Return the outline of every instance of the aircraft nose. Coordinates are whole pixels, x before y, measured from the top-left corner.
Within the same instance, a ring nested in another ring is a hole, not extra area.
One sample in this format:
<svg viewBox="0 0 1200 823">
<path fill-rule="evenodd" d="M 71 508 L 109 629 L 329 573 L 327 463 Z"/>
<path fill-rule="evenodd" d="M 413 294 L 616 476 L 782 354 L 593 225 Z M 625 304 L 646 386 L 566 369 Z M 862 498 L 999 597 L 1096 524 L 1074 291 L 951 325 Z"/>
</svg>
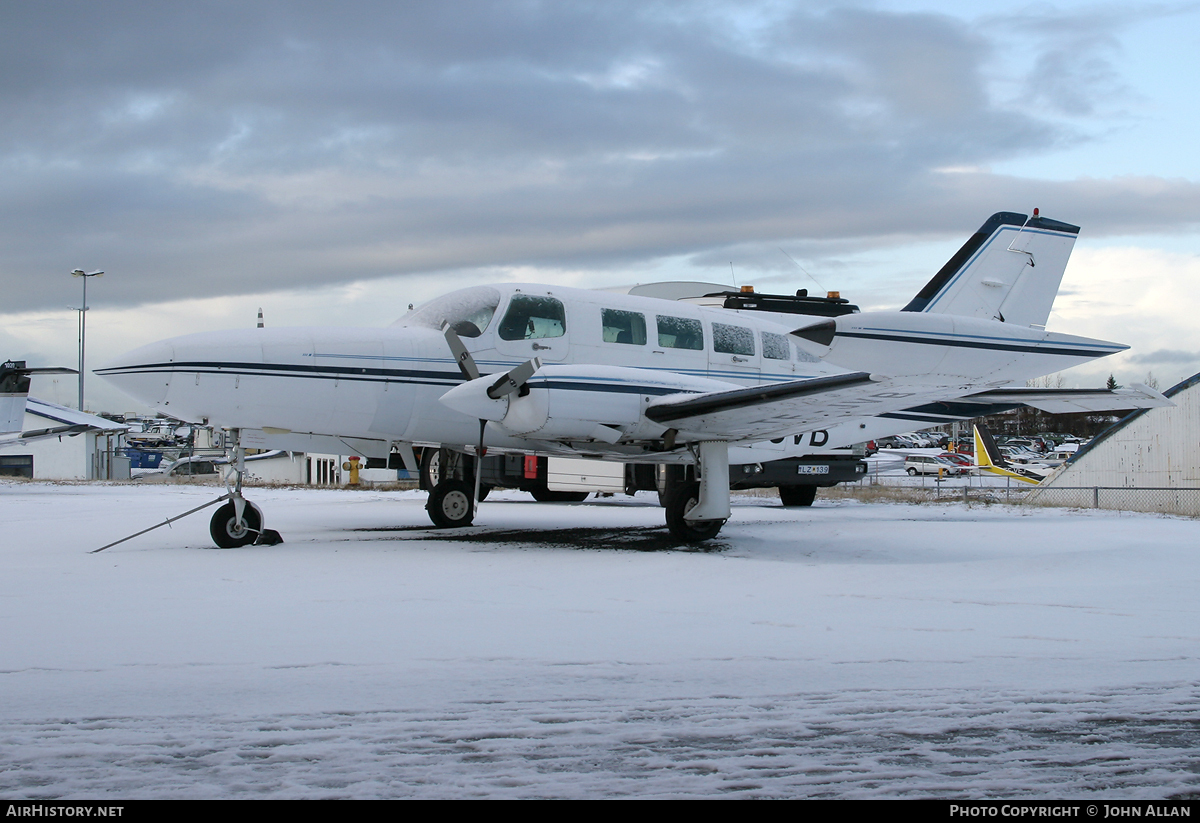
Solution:
<svg viewBox="0 0 1200 823">
<path fill-rule="evenodd" d="M 94 373 L 115 385 L 129 395 L 153 407 L 165 404 L 173 375 L 175 355 L 174 348 L 168 339 L 137 348 L 95 369 Z"/>
</svg>

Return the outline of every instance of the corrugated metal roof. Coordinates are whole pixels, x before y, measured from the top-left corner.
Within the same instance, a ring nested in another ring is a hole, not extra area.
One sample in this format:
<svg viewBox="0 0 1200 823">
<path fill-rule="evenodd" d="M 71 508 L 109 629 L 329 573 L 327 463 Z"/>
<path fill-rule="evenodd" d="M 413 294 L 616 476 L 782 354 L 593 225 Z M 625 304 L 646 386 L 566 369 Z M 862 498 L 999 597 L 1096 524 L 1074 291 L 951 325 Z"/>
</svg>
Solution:
<svg viewBox="0 0 1200 823">
<path fill-rule="evenodd" d="M 1090 441 L 1078 450 L 1067 462 L 1068 464 L 1076 462 L 1085 454 L 1102 442 L 1123 429 L 1132 422 L 1152 409 L 1137 409 L 1098 434 Z M 1163 392 L 1164 397 L 1170 398 L 1179 393 L 1200 383 L 1200 373 L 1197 373 Z"/>
</svg>

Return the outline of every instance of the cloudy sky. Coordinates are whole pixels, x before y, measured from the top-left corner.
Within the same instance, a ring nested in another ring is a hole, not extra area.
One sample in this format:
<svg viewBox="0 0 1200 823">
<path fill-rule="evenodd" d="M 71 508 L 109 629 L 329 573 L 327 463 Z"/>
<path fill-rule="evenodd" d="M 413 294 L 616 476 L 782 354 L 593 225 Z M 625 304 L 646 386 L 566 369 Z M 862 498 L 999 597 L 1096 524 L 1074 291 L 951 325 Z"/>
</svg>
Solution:
<svg viewBox="0 0 1200 823">
<path fill-rule="evenodd" d="M 1123 383 L 1156 375 L 1164 387 L 1200 370 L 1200 161 L 1195 148 L 1200 109 L 1200 7 L 1192 3 L 1015 5 L 909 0 L 870 2 L 365 2 L 29 3 L 1 0 L 0 41 L 0 355 L 47 365 L 76 363 L 77 268 L 107 272 L 89 284 L 89 365 L 169 334 L 253 324 L 260 305 L 269 324 L 386 325 L 415 303 L 459 286 L 498 280 L 529 280 L 590 287 L 668 279 L 736 280 L 769 291 L 835 288 L 865 308 L 898 308 L 996 210 L 1031 211 L 1083 226 L 1050 329 L 1129 342 L 1134 350 L 1068 376 L 1071 385 L 1097 384 L 1112 370 Z M 38 378 L 35 393 L 73 404 L 75 381 Z M 89 406 L 123 410 L 131 403 L 90 378 Z"/>
</svg>

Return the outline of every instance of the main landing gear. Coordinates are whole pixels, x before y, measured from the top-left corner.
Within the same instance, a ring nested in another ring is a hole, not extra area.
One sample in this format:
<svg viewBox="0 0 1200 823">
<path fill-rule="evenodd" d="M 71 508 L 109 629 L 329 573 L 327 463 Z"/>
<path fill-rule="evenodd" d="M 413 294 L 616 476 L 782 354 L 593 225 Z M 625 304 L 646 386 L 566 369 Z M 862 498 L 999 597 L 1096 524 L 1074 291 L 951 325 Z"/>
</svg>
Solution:
<svg viewBox="0 0 1200 823">
<path fill-rule="evenodd" d="M 728 445 L 722 441 L 701 442 L 695 449 L 699 481 L 690 467 L 672 466 L 661 498 L 665 511 L 667 527 L 672 536 L 681 542 L 696 543 L 714 538 L 730 516 Z M 477 463 L 467 455 L 445 448 L 427 449 L 421 464 L 429 494 L 425 509 L 436 528 L 454 528 L 472 525 L 477 502 L 474 497 L 474 474 Z M 540 501 L 572 501 L 586 497 L 586 493 L 554 492 L 534 491 L 534 498 Z"/>
<path fill-rule="evenodd" d="M 702 542 L 714 538 L 730 516 L 728 453 L 727 443 L 717 441 L 701 442 L 698 447 L 699 481 L 687 479 L 684 467 L 678 467 L 679 471 L 668 473 L 668 483 L 662 498 L 669 532 L 678 540 L 690 543 Z"/>
<path fill-rule="evenodd" d="M 474 476 L 476 461 L 465 454 L 443 447 L 426 449 L 422 455 L 421 470 L 430 495 L 425 506 L 430 518 L 436 528 L 451 528 L 471 526 L 475 511 L 475 493 Z M 486 497 L 490 487 L 480 486 L 480 501 Z"/>
<path fill-rule="evenodd" d="M 462 481 L 449 479 L 441 481 L 431 490 L 426 506 L 427 511 L 434 525 L 439 528 L 450 528 L 468 526 L 473 522 L 474 510 L 473 487 Z"/>
</svg>

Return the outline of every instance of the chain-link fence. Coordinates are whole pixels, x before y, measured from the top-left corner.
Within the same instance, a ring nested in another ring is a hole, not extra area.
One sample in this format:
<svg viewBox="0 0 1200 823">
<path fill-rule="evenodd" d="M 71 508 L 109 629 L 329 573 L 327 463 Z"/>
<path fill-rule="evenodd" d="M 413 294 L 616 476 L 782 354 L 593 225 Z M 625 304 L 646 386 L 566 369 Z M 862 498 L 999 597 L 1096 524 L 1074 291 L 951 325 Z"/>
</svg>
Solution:
<svg viewBox="0 0 1200 823">
<path fill-rule="evenodd" d="M 1200 488 L 1142 487 L 1086 487 L 1046 486 L 1033 488 L 1024 497 L 1023 502 L 1028 505 L 1104 509 L 1149 512 L 1200 517 Z"/>
<path fill-rule="evenodd" d="M 905 500 L 916 502 L 1006 503 L 1055 507 L 1086 508 L 1147 512 L 1200 517 L 1200 488 L 1180 487 L 1041 486 L 983 475 L 942 480 L 894 476 L 869 476 L 857 484 L 843 484 L 838 490 L 821 490 L 824 497 L 848 496 L 866 500 Z"/>
</svg>

